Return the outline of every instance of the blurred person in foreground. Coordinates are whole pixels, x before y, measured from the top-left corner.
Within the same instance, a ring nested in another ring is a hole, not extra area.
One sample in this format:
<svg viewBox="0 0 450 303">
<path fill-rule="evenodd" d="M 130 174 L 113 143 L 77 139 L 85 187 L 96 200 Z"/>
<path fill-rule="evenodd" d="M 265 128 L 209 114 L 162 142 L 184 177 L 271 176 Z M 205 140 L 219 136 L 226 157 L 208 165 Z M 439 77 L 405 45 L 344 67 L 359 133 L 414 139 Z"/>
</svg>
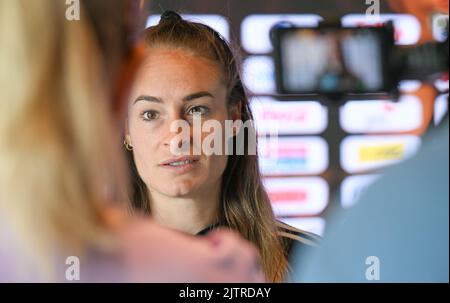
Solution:
<svg viewBox="0 0 450 303">
<path fill-rule="evenodd" d="M 110 1 L 98 0 L 81 1 L 80 21 L 69 21 L 65 18 L 67 7 L 64 1 L 0 0 L 0 259 L 0 282 L 66 282 L 67 258 L 74 255 L 80 262 L 80 282 L 125 282 L 136 281 L 159 282 L 261 282 L 263 278 L 255 248 L 231 232 L 220 230 L 203 239 L 191 237 L 158 226 L 150 220 L 129 216 L 125 204 L 128 194 L 126 164 L 120 149 L 120 130 L 125 101 L 133 75 L 142 58 L 139 43 L 133 41 L 133 31 L 142 1 L 116 0 L 112 6 Z"/>
<path fill-rule="evenodd" d="M 315 252 L 298 255 L 292 254 L 294 273 L 292 280 L 296 282 L 413 282 L 449 282 L 449 127 L 447 118 L 443 125 L 426 139 L 425 145 L 416 157 L 386 171 L 384 176 L 367 190 L 352 209 L 333 214 L 321 247 Z"/>
<path fill-rule="evenodd" d="M 351 209 L 334 213 L 330 220 L 322 246 L 319 250 L 302 254 L 299 252 L 292 255 L 295 271 L 291 280 L 297 282 L 438 282 L 449 282 L 449 121 L 448 115 L 440 127 L 424 136 L 424 145 L 416 157 L 384 171 L 384 176 L 368 189 L 360 198 L 358 204 Z M 433 12 L 448 10 L 448 2 L 433 0 L 408 1 L 404 0 L 393 0 L 389 3 L 398 11 L 415 14 L 421 23 L 423 32 L 420 43 L 429 42 L 431 35 L 430 17 Z M 421 95 L 422 101 L 427 96 Z"/>
</svg>

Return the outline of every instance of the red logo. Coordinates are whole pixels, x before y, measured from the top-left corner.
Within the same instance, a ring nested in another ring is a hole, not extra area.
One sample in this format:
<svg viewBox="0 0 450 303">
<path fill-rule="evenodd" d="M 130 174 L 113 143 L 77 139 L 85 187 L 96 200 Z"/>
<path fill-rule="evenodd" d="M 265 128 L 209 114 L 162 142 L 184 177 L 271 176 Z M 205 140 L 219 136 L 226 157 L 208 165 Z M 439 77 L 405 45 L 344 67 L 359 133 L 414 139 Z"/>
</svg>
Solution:
<svg viewBox="0 0 450 303">
<path fill-rule="evenodd" d="M 273 192 L 269 192 L 268 194 L 270 199 L 272 203 L 283 202 L 298 202 L 303 203 L 307 201 L 308 195 L 306 191 L 297 190 L 295 191 Z"/>
</svg>

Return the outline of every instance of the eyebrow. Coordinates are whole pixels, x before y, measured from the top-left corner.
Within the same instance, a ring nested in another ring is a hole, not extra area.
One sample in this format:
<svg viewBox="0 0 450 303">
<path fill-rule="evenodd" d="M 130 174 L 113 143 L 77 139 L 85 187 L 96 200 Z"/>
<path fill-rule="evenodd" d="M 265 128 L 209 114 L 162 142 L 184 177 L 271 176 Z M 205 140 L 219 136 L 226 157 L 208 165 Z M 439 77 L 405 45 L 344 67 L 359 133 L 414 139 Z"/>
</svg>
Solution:
<svg viewBox="0 0 450 303">
<path fill-rule="evenodd" d="M 202 91 L 200 92 L 194 93 L 186 96 L 181 100 L 184 102 L 188 102 L 192 101 L 196 99 L 207 97 L 211 98 L 215 97 L 210 93 L 206 91 Z M 164 103 L 162 99 L 157 97 L 146 95 L 140 95 L 134 102 L 134 104 L 140 101 L 144 101 L 158 103 Z"/>
</svg>

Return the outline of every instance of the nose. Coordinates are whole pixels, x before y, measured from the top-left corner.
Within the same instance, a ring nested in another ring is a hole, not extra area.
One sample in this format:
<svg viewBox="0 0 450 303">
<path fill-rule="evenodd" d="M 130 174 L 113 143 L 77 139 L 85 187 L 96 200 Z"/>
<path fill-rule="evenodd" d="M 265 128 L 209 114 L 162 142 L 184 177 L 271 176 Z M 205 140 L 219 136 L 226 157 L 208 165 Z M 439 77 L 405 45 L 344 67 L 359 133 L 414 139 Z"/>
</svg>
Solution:
<svg viewBox="0 0 450 303">
<path fill-rule="evenodd" d="M 170 134 L 165 138 L 164 142 L 164 146 L 170 149 L 175 149 L 180 150 L 184 152 L 189 151 L 190 145 L 190 136 L 186 137 L 181 133 L 176 134 L 172 133 L 168 133 Z"/>
<path fill-rule="evenodd" d="M 190 149 L 192 134 L 191 128 L 189 123 L 178 115 L 172 115 L 172 118 L 167 120 L 166 132 L 163 143 L 165 147 L 169 148 L 172 154 L 176 155 L 189 153 Z"/>
</svg>

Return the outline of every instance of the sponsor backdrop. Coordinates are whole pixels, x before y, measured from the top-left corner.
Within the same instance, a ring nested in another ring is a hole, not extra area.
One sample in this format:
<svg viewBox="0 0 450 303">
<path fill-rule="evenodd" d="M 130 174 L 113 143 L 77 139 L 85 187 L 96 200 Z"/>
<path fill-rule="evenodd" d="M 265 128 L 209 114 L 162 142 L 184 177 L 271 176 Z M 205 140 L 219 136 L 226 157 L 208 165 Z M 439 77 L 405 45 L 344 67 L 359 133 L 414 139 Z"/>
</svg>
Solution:
<svg viewBox="0 0 450 303">
<path fill-rule="evenodd" d="M 307 96 L 277 96 L 276 90 L 269 32 L 273 25 L 281 21 L 288 21 L 297 25 L 313 27 L 328 16 L 338 17 L 344 26 L 376 25 L 383 21 L 393 20 L 395 28 L 395 37 L 397 45 L 413 45 L 418 41 L 421 31 L 420 24 L 413 15 L 393 14 L 382 1 L 380 18 L 370 18 L 365 15 L 367 7 L 364 0 L 332 1 L 325 0 L 309 1 L 284 0 L 270 1 L 249 0 L 209 1 L 204 0 L 168 1 L 153 1 L 149 10 L 148 27 L 159 22 L 159 14 L 165 10 L 175 10 L 183 14 L 185 18 L 206 23 L 217 30 L 228 40 L 240 45 L 243 57 L 243 79 L 251 94 L 251 104 L 260 141 L 258 149 L 265 186 L 269 194 L 275 212 L 279 219 L 296 227 L 322 235 L 326 227 L 326 213 L 335 207 L 349 208 L 356 204 L 362 192 L 382 175 L 382 169 L 411 157 L 420 149 L 423 133 L 419 131 L 424 125 L 424 102 L 414 93 L 421 88 L 422 83 L 407 81 L 400 83 L 399 89 L 402 93 L 398 101 L 378 97 L 348 98 L 340 104 L 323 98 L 314 99 Z M 436 100 L 431 128 L 440 123 L 448 108 L 447 95 L 441 93 Z M 436 81 L 436 91 L 448 91 L 448 78 Z M 279 134 L 277 142 L 263 139 L 275 131 Z M 435 39 L 443 39 L 436 24 Z"/>
</svg>

